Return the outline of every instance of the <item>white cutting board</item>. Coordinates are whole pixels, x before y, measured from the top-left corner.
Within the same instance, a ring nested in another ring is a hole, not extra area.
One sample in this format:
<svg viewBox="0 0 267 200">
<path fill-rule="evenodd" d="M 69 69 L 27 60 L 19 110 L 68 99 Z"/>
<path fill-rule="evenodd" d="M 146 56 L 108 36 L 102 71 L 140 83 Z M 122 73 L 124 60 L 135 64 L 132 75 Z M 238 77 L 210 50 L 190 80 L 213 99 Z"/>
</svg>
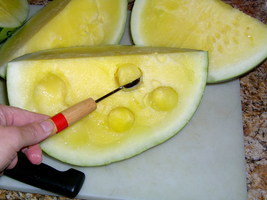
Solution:
<svg viewBox="0 0 267 200">
<path fill-rule="evenodd" d="M 44 163 L 48 164 L 60 170 L 66 170 L 71 167 L 75 168 L 82 171 L 86 174 L 86 179 L 82 189 L 77 197 L 85 199 L 120 199 L 131 200 L 133 199 L 140 200 L 247 200 L 245 167 L 241 104 L 239 82 L 238 80 L 227 83 L 208 86 L 205 93 L 201 104 L 190 123 L 178 134 L 166 142 L 130 159 L 106 166 L 100 167 L 79 168 L 68 165 L 52 159 L 48 157 L 44 157 Z M 0 188 L 19 191 L 23 191 L 35 193 L 48 194 L 48 192 L 35 188 L 3 176 L 0 179 Z M 122 42 L 124 44 L 129 44 L 128 28 Z M 3 88 L 2 83 L 0 93 L 4 94 Z M 31 7 L 35 9 L 38 7 Z"/>
</svg>

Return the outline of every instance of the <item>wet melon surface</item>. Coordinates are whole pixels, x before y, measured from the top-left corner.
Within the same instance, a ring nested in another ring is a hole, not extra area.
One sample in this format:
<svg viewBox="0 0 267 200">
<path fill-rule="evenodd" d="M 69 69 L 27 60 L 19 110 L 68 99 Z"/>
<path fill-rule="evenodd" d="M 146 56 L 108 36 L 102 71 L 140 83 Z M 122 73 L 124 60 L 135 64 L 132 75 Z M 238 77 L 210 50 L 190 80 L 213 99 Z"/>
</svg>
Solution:
<svg viewBox="0 0 267 200">
<path fill-rule="evenodd" d="M 6 67 L 6 63 L 11 60 L 24 54 L 48 49 L 65 47 L 107 44 L 118 44 L 124 31 L 127 13 L 127 0 L 115 0 L 111 1 L 103 0 L 54 0 L 36 14 L 14 35 L 8 40 L 0 50 L 0 75 L 5 78 Z"/>
<path fill-rule="evenodd" d="M 197 49 L 209 51 L 209 71 L 208 82 L 212 83 L 224 81 L 241 75 L 250 70 L 257 65 L 267 57 L 267 26 L 259 21 L 228 5 L 219 0 L 161 0 L 136 0 L 133 8 L 131 22 L 131 31 L 133 38 L 135 44 L 147 46 L 166 46 L 173 47 Z"/>
<path fill-rule="evenodd" d="M 129 158 L 163 142 L 174 135 L 186 125 L 199 105 L 205 87 L 207 72 L 207 53 L 202 51 L 183 50 L 172 48 L 156 48 L 121 46 L 107 47 L 83 48 L 73 48 L 45 51 L 24 56 L 8 64 L 7 77 L 8 97 L 11 105 L 52 116 L 66 108 L 87 98 L 91 97 L 95 100 L 120 86 L 123 81 L 132 80 L 136 77 L 142 75 L 139 85 L 129 90 L 123 90 L 98 103 L 95 111 L 67 129 L 43 142 L 41 146 L 46 153 L 64 162 L 81 166 L 93 166 L 102 165 Z"/>
</svg>

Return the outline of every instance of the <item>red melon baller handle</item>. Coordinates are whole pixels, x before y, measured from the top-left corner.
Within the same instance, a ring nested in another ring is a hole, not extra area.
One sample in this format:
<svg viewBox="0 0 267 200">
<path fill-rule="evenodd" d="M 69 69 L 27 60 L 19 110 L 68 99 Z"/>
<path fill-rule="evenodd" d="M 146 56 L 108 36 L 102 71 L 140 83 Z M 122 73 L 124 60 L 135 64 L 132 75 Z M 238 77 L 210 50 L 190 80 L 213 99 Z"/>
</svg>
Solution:
<svg viewBox="0 0 267 200">
<path fill-rule="evenodd" d="M 97 108 L 97 104 L 96 103 L 92 98 L 89 98 L 72 106 L 50 118 L 50 120 L 54 123 L 55 127 L 53 133 L 52 131 L 51 136 L 63 130 L 74 123 L 78 121 L 92 112 Z"/>
</svg>

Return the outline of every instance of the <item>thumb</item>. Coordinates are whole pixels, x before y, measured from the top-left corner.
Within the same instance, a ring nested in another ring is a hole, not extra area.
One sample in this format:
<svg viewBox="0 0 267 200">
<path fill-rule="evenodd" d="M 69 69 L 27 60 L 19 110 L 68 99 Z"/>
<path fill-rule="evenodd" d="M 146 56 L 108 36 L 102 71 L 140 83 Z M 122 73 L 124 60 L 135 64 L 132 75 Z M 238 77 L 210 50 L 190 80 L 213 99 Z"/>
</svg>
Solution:
<svg viewBox="0 0 267 200">
<path fill-rule="evenodd" d="M 39 123 L 32 123 L 24 126 L 18 127 L 19 135 L 20 136 L 19 147 L 21 148 L 39 143 L 40 142 L 47 138 L 52 132 L 54 128 L 54 124 L 49 120 L 44 121 Z"/>
</svg>

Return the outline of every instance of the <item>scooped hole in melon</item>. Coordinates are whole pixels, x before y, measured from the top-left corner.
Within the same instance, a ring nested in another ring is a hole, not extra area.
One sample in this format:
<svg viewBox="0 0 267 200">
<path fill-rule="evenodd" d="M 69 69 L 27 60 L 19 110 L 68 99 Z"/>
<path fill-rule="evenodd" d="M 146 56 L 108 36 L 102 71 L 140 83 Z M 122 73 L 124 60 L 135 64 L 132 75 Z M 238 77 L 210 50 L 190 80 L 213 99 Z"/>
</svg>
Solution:
<svg viewBox="0 0 267 200">
<path fill-rule="evenodd" d="M 159 111 L 169 111 L 176 107 L 176 106 L 178 102 L 178 95 L 176 91 L 171 87 L 166 86 L 162 86 L 153 90 L 153 91 L 149 93 L 149 101 L 152 108 Z"/>
<path fill-rule="evenodd" d="M 114 76 L 119 68 L 129 62 L 142 70 L 142 82 L 133 90 L 128 92 L 120 91 L 100 102 L 96 110 L 68 128 L 41 143 L 42 149 L 48 154 L 61 161 L 80 166 L 95 166 L 104 165 L 129 158 L 165 141 L 182 129 L 193 115 L 199 104 L 205 88 L 208 64 L 207 52 L 169 48 L 122 46 L 96 46 L 94 47 L 79 47 L 49 50 L 25 56 L 8 64 L 7 85 L 10 105 L 27 109 L 31 111 L 41 112 L 32 98 L 37 85 L 42 83 L 46 86 L 50 80 L 54 85 L 62 86 L 60 91 L 66 92 L 66 97 L 59 98 L 49 110 L 54 108 L 58 109 L 59 104 L 70 106 L 88 97 L 96 99 L 115 89 L 118 85 Z M 177 101 L 164 100 L 163 105 L 153 98 L 152 91 L 156 92 L 162 87 L 166 96 Z M 151 103 L 158 109 L 167 103 L 167 108 L 174 107 L 169 111 L 159 111 L 152 108 Z M 170 88 L 170 96 L 163 88 Z M 54 111 L 51 115 L 58 113 Z"/>
<path fill-rule="evenodd" d="M 37 83 L 34 89 L 33 96 L 33 100 L 34 104 L 38 107 L 40 112 L 50 115 L 54 113 L 56 113 L 64 109 L 66 106 L 65 100 L 67 95 L 67 88 L 66 84 L 64 80 L 58 76 L 52 73 L 49 73 Z M 54 106 L 55 102 L 59 106 Z"/>
<path fill-rule="evenodd" d="M 141 69 L 137 66 L 133 64 L 129 63 L 125 63 L 127 64 L 123 64 L 119 65 L 117 70 L 115 74 L 115 78 L 119 86 L 121 86 L 131 82 L 141 77 L 142 77 L 142 73 Z"/>
<path fill-rule="evenodd" d="M 112 110 L 111 111 L 108 116 L 108 121 L 109 127 L 113 130 L 117 132 L 123 132 L 128 130 L 132 127 L 134 123 L 135 117 L 132 111 L 125 107 L 118 107 Z"/>
</svg>

